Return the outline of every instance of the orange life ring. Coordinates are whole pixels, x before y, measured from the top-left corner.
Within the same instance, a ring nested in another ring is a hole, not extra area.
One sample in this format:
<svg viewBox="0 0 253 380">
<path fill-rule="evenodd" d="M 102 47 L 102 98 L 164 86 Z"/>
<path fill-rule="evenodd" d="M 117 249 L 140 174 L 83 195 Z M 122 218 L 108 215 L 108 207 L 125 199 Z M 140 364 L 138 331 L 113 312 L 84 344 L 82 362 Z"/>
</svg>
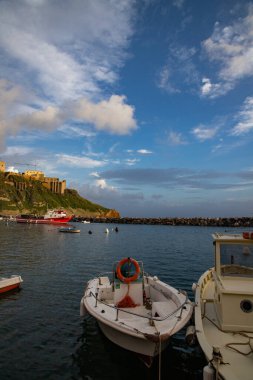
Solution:
<svg viewBox="0 0 253 380">
<path fill-rule="evenodd" d="M 140 273 L 140 267 L 137 261 L 136 260 L 129 257 L 130 258 L 125 258 L 120 261 L 117 266 L 116 270 L 117 276 L 120 281 L 125 283 L 129 283 L 134 281 L 137 280 L 138 277 Z M 134 265 L 135 269 L 135 273 L 133 276 L 129 277 L 124 277 L 121 271 L 123 265 L 128 262 L 130 262 Z"/>
</svg>

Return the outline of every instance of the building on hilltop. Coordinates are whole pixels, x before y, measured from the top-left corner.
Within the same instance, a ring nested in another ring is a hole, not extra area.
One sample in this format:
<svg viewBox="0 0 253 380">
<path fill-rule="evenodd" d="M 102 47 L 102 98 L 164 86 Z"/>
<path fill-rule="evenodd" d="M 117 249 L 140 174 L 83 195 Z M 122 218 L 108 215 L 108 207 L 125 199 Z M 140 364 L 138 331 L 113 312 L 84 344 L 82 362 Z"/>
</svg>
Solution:
<svg viewBox="0 0 253 380">
<path fill-rule="evenodd" d="M 27 178 L 36 180 L 43 181 L 45 176 L 44 177 L 44 173 L 41 171 L 31 170 L 27 170 L 23 175 Z"/>
<path fill-rule="evenodd" d="M 42 185 L 51 191 L 51 192 L 63 195 L 65 191 L 66 187 L 66 180 L 60 181 L 59 182 L 59 178 L 45 177 L 44 178 Z"/>
<path fill-rule="evenodd" d="M 0 172 L 3 172 L 5 177 L 5 182 L 13 186 L 18 190 L 25 190 L 29 186 L 27 182 L 21 179 L 33 180 L 39 181 L 43 186 L 53 193 L 63 195 L 65 191 L 66 187 L 66 180 L 60 181 L 59 178 L 53 177 L 46 177 L 42 171 L 32 170 L 27 170 L 23 173 L 6 172 L 6 164 L 4 161 L 0 161 Z M 17 181 L 18 176 L 20 179 Z"/>
</svg>

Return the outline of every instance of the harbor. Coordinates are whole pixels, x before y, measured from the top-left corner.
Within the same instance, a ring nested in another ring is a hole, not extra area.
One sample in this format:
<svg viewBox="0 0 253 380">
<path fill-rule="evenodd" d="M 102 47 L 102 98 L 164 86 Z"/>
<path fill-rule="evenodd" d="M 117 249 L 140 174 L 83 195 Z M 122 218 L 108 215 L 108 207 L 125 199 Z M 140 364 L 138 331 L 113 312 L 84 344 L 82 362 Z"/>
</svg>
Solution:
<svg viewBox="0 0 253 380">
<path fill-rule="evenodd" d="M 192 287 L 206 270 L 213 266 L 214 259 L 211 235 L 216 232 L 224 232 L 224 228 L 211 227 L 132 225 L 122 225 L 115 234 L 116 225 L 106 224 L 109 233 L 104 233 L 106 225 L 99 223 L 78 223 L 79 234 L 58 234 L 58 226 L 36 224 L 0 223 L 1 263 L 1 276 L 16 273 L 22 275 L 23 283 L 20 291 L 12 292 L 1 297 L 0 333 L 3 338 L 0 343 L 2 356 L 1 373 L 6 378 L 13 380 L 27 378 L 27 368 L 29 368 L 29 379 L 109 379 L 127 379 L 129 374 L 121 369 L 127 364 L 133 379 L 166 380 L 173 378 L 181 380 L 202 380 L 206 358 L 198 345 L 190 346 L 186 343 L 186 328 L 172 336 L 168 346 L 159 358 L 155 358 L 151 368 L 147 368 L 133 353 L 114 344 L 103 335 L 95 319 L 88 315 L 79 317 L 80 300 L 88 281 L 99 273 L 110 271 L 112 262 L 130 254 L 139 260 L 145 262 L 145 271 L 156 274 L 160 280 L 176 288 L 184 289 L 193 303 L 195 298 Z M 243 232 L 241 228 L 234 228 L 229 231 L 236 233 Z M 92 234 L 87 233 L 92 229 Z"/>
</svg>

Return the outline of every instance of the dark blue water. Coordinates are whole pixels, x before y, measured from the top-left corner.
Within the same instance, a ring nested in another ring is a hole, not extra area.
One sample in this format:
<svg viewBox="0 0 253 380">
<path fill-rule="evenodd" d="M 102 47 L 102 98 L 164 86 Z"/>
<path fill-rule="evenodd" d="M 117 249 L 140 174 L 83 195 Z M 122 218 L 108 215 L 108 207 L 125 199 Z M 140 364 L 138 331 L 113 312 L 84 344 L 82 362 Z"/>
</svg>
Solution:
<svg viewBox="0 0 253 380">
<path fill-rule="evenodd" d="M 197 281 L 201 273 L 213 265 L 213 251 L 211 233 L 220 230 L 216 228 L 128 225 L 120 225 L 118 233 L 112 231 L 113 225 L 97 224 L 76 224 L 81 230 L 80 234 L 60 234 L 56 226 L 7 224 L 0 222 L 0 277 L 19 273 L 24 281 L 21 291 L 6 295 L 0 299 L 0 379 L 23 380 L 37 379 L 46 380 L 83 379 L 92 380 L 119 379 L 123 380 L 136 379 L 158 379 L 158 360 L 149 371 L 133 354 L 114 345 L 102 335 L 94 319 L 89 316 L 79 318 L 79 306 L 85 284 L 91 278 L 101 272 L 111 271 L 113 262 L 127 256 L 131 256 L 144 262 L 144 268 L 146 272 L 157 275 L 160 279 L 178 288 L 185 289 L 193 297 L 191 290 L 192 283 Z M 180 332 L 172 339 L 170 347 L 162 354 L 162 379 L 201 379 L 201 372 L 203 364 L 203 357 L 197 348 L 188 348 L 184 341 L 184 333 Z M 110 230 L 109 234 L 103 233 L 107 226 Z M 88 235 L 88 230 L 92 230 L 92 235 Z"/>
</svg>

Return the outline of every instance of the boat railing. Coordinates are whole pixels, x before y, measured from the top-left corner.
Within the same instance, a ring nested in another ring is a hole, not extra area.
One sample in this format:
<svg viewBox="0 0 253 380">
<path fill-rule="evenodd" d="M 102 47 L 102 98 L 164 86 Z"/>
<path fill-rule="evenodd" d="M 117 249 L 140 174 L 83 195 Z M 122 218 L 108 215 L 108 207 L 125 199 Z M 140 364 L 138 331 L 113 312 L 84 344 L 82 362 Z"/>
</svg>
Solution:
<svg viewBox="0 0 253 380">
<path fill-rule="evenodd" d="M 163 317 L 156 317 L 151 315 L 149 316 L 142 315 L 128 310 L 125 310 L 116 306 L 107 303 L 103 301 L 98 299 L 98 293 L 94 294 L 91 290 L 88 296 L 93 296 L 96 301 L 95 307 L 97 307 L 98 302 L 105 305 L 106 306 L 116 310 L 116 322 L 118 319 L 118 315 L 119 311 L 122 312 L 140 317 L 145 319 L 149 319 L 151 324 L 155 321 L 163 321 L 173 316 L 180 310 L 181 310 L 180 316 L 178 316 L 179 321 L 180 320 L 182 315 L 183 309 L 184 307 L 188 302 L 189 301 L 187 293 L 184 291 L 180 291 L 184 296 L 185 294 L 185 299 L 182 303 L 182 304 L 178 306 L 175 310 L 168 314 Z"/>
</svg>

